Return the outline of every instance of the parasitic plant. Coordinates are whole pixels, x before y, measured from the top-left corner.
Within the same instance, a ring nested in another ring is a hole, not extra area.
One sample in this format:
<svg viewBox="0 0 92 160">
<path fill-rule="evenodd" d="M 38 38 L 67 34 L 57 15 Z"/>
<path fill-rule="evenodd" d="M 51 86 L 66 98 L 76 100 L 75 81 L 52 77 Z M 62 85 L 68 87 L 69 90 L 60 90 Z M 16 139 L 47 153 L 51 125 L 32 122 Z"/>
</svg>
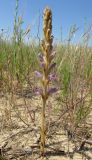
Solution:
<svg viewBox="0 0 92 160">
<path fill-rule="evenodd" d="M 41 124 L 41 140 L 40 145 L 41 155 L 43 156 L 45 152 L 45 148 L 46 134 L 46 129 L 45 114 L 45 110 L 47 103 L 48 97 L 53 93 L 57 91 L 57 88 L 52 88 L 51 85 L 51 81 L 55 80 L 56 79 L 56 75 L 53 73 L 51 73 L 53 68 L 54 68 L 56 64 L 57 63 L 53 62 L 54 55 L 55 57 L 55 51 L 54 53 L 52 43 L 53 43 L 52 26 L 52 13 L 50 9 L 49 8 L 45 8 L 43 18 L 43 27 L 44 39 L 42 41 L 41 46 L 42 52 L 43 53 L 39 54 L 39 58 L 42 70 L 42 73 L 41 73 L 37 71 L 35 71 L 36 76 L 40 78 L 41 80 L 41 86 L 42 84 L 41 88 L 39 88 L 37 89 L 37 93 L 41 95 L 42 99 L 42 103 L 43 103 L 42 107 Z"/>
</svg>

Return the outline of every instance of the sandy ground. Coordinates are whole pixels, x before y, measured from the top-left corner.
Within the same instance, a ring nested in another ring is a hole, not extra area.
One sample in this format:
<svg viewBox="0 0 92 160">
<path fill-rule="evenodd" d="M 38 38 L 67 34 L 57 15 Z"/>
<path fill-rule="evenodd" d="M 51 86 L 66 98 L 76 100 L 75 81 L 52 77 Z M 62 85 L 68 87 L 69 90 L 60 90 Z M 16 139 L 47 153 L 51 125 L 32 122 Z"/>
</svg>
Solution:
<svg viewBox="0 0 92 160">
<path fill-rule="evenodd" d="M 41 99 L 38 97 L 34 97 L 30 96 L 29 98 L 23 98 L 19 96 L 13 96 L 6 95 L 5 97 L 1 95 L 0 102 L 0 130 L 1 128 L 0 135 L 0 146 L 2 154 L 3 155 L 8 159 L 19 160 L 41 160 L 41 157 L 39 157 L 39 146 L 40 128 L 40 124 L 41 116 L 40 118 L 41 106 Z M 45 115 L 49 117 L 47 122 L 46 122 L 48 127 L 49 125 L 49 133 L 47 134 L 46 147 L 46 156 L 44 160 L 50 159 L 48 160 L 72 160 L 70 159 L 77 160 L 92 160 L 92 145 L 89 145 L 85 146 L 85 150 L 80 153 L 76 152 L 73 152 L 75 146 L 72 142 L 68 140 L 66 132 L 61 129 L 62 123 L 61 121 L 57 122 L 58 112 L 57 106 L 57 102 L 53 100 L 53 96 L 51 100 L 52 103 L 53 101 L 53 110 L 51 106 L 51 108 L 49 111 L 47 110 L 46 114 L 51 112 L 51 116 Z M 88 121 L 92 127 L 92 114 L 91 112 L 89 118 L 88 116 Z M 49 124 L 51 124 L 52 123 L 50 122 L 53 122 L 50 128 Z M 13 104 L 11 103 L 14 102 Z"/>
</svg>

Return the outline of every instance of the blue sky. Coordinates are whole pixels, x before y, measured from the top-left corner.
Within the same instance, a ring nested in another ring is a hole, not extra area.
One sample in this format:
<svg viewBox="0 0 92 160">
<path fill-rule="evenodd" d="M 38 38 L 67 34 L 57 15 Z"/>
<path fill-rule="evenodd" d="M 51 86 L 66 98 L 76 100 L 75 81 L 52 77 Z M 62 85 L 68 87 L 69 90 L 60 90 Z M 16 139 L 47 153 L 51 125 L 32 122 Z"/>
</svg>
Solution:
<svg viewBox="0 0 92 160">
<path fill-rule="evenodd" d="M 19 3 L 19 15 L 23 15 L 24 25 L 23 23 L 23 28 L 26 28 L 29 24 L 31 27 L 31 33 L 33 37 L 36 36 L 38 30 L 39 16 L 39 12 L 40 14 L 40 34 L 41 36 L 42 26 L 42 15 L 43 9 L 47 6 L 51 7 L 51 8 L 53 12 L 53 32 L 55 39 L 60 39 L 61 37 L 61 25 L 62 27 L 62 33 L 63 39 L 68 36 L 69 29 L 71 25 L 76 24 L 79 28 L 78 32 L 76 36 L 76 38 L 77 40 L 79 35 L 80 37 L 85 25 L 85 18 L 87 26 L 91 24 L 92 24 L 92 0 L 20 0 Z M 0 0 L 0 29 L 4 28 L 5 30 L 9 30 L 9 32 L 11 32 L 13 27 L 14 14 L 15 4 L 15 0 Z"/>
</svg>

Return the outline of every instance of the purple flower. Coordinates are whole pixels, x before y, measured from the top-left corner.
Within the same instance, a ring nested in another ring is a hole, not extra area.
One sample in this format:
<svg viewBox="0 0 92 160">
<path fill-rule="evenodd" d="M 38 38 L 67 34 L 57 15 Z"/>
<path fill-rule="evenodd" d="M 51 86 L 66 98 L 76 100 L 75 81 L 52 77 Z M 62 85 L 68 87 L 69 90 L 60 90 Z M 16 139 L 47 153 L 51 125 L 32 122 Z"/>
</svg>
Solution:
<svg viewBox="0 0 92 160">
<path fill-rule="evenodd" d="M 41 52 L 38 56 L 39 56 L 40 64 L 40 66 L 44 68 L 45 66 L 44 57 Z"/>
<path fill-rule="evenodd" d="M 43 61 L 43 57 L 42 53 L 39 53 L 38 56 L 41 63 Z"/>
<path fill-rule="evenodd" d="M 40 62 L 40 66 L 44 68 L 45 68 L 45 63 L 44 62 Z"/>
<path fill-rule="evenodd" d="M 34 92 L 35 92 L 36 95 L 42 95 L 43 94 L 43 90 L 39 87 L 40 88 L 35 88 Z"/>
<path fill-rule="evenodd" d="M 58 91 L 58 89 L 56 88 L 49 88 L 48 93 L 49 95 L 54 93 Z"/>
<path fill-rule="evenodd" d="M 55 61 L 54 63 L 51 64 L 49 68 L 50 72 L 52 68 L 53 69 L 56 65 Z"/>
<path fill-rule="evenodd" d="M 36 71 L 35 71 L 35 75 L 39 78 L 43 77 L 42 76 L 42 74 L 40 72 Z"/>
<path fill-rule="evenodd" d="M 52 73 L 54 74 L 50 74 L 48 77 L 50 81 L 54 81 L 57 80 L 56 74 Z"/>
</svg>

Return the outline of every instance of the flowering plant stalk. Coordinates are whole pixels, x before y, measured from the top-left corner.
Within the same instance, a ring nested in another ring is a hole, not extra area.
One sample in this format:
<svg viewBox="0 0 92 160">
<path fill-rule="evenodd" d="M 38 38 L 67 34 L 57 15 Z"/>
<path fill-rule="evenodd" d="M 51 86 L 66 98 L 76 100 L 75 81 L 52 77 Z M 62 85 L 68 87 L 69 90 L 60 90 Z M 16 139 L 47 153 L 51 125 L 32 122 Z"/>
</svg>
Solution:
<svg viewBox="0 0 92 160">
<path fill-rule="evenodd" d="M 41 73 L 37 71 L 35 71 L 35 73 L 37 76 L 37 77 L 41 78 L 41 82 L 42 86 L 41 88 L 38 88 L 37 93 L 41 95 L 43 104 L 42 106 L 41 119 L 41 141 L 40 145 L 41 155 L 44 155 L 45 151 L 46 132 L 45 114 L 45 110 L 48 98 L 51 94 L 57 91 L 57 89 L 56 88 L 52 88 L 50 87 L 51 85 L 51 81 L 55 80 L 56 79 L 56 75 L 53 73 L 51 73 L 52 69 L 54 68 L 56 64 L 53 61 L 54 55 L 55 57 L 55 51 L 54 53 L 53 48 L 52 44 L 53 42 L 52 29 L 52 13 L 50 9 L 49 8 L 45 8 L 43 18 L 43 27 L 44 39 L 42 41 L 41 46 L 42 52 L 39 56 L 41 66 L 42 70 L 42 73 Z"/>
</svg>

